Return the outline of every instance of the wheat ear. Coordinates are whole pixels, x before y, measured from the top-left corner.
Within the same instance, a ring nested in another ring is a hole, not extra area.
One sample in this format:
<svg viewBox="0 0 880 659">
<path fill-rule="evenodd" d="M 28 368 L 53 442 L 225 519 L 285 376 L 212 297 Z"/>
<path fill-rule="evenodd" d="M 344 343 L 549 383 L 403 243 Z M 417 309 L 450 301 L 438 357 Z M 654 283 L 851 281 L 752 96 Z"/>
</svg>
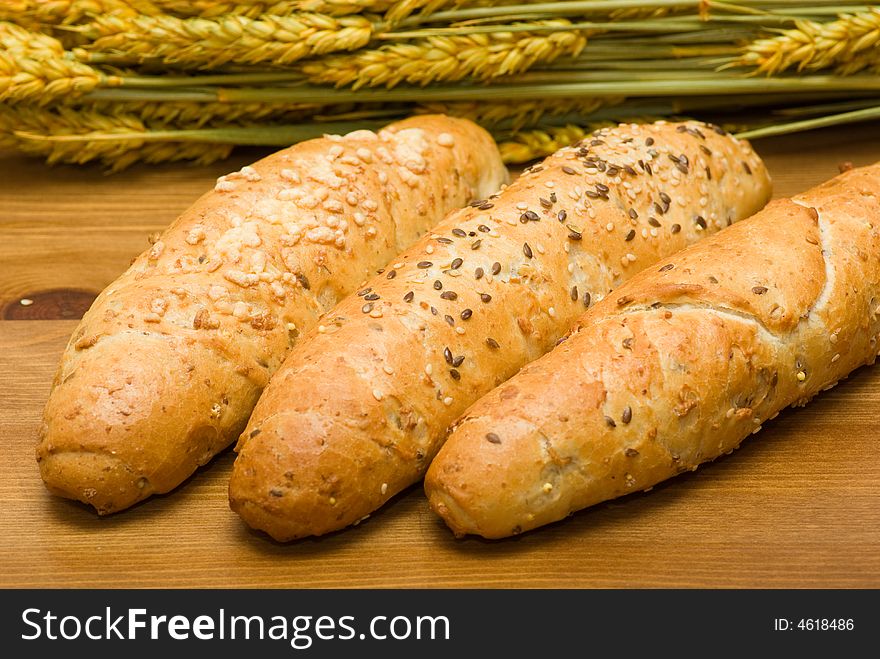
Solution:
<svg viewBox="0 0 880 659">
<path fill-rule="evenodd" d="M 230 63 L 288 65 L 302 58 L 342 50 L 354 50 L 368 44 L 372 34 L 372 22 L 361 16 L 330 17 L 325 15 L 303 13 L 289 16 L 265 16 L 258 20 L 235 15 L 214 19 L 182 19 L 170 16 L 141 16 L 131 19 L 113 16 L 97 18 L 83 29 L 83 33 L 94 41 L 86 47 L 87 51 L 108 51 L 121 54 L 139 61 L 159 60 L 165 63 L 203 68 L 211 68 Z"/>
<path fill-rule="evenodd" d="M 872 7 L 868 11 L 851 14 L 841 14 L 836 21 L 825 23 L 809 21 L 797 21 L 793 29 L 785 30 L 775 37 L 755 40 L 745 46 L 743 54 L 734 64 L 756 68 L 756 73 L 772 75 L 791 69 L 799 71 L 835 68 L 844 73 L 851 74 L 877 63 L 880 58 L 880 9 Z"/>
<path fill-rule="evenodd" d="M 555 127 L 544 130 L 533 130 L 518 132 L 510 140 L 500 141 L 498 146 L 505 164 L 519 164 L 528 162 L 551 155 L 561 148 L 575 143 L 581 140 L 595 128 L 584 128 L 573 125 L 568 125 L 563 127 Z"/>
<path fill-rule="evenodd" d="M 557 27 L 559 31 L 539 32 L 501 32 L 429 37 L 408 42 L 395 43 L 346 55 L 337 55 L 303 63 L 300 70 L 314 83 L 347 86 L 354 88 L 383 86 L 390 88 L 404 82 L 423 86 L 436 81 L 457 81 L 468 77 L 483 80 L 524 72 L 539 62 L 551 62 L 563 56 L 577 56 L 586 45 L 586 35 L 581 31 L 565 29 L 571 23 L 563 18 L 550 21 L 540 21 L 528 24 Z"/>
<path fill-rule="evenodd" d="M 122 83 L 120 78 L 106 75 L 87 65 L 69 58 L 60 42 L 46 35 L 29 31 L 12 23 L 0 23 L 0 102 L 10 104 L 28 102 L 45 105 L 60 99 L 69 99 L 85 94 L 100 86 L 114 86 Z"/>
</svg>

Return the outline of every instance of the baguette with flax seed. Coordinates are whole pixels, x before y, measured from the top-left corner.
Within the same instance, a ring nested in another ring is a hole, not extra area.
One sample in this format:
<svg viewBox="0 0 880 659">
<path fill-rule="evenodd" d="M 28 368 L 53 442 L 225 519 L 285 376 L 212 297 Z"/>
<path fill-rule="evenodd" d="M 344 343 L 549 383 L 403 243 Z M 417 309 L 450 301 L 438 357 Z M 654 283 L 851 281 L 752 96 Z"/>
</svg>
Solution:
<svg viewBox="0 0 880 659">
<path fill-rule="evenodd" d="M 640 269 L 761 208 L 769 197 L 770 182 L 763 164 L 747 144 L 699 122 L 679 124 L 626 125 L 597 132 L 579 145 L 565 149 L 528 170 L 505 191 L 455 212 L 393 262 L 388 272 L 375 278 L 332 310 L 289 356 L 264 393 L 239 444 L 230 487 L 231 505 L 247 523 L 281 540 L 326 533 L 358 521 L 421 477 L 445 438 L 448 425 L 476 399 L 552 348 L 582 312 Z"/>
</svg>

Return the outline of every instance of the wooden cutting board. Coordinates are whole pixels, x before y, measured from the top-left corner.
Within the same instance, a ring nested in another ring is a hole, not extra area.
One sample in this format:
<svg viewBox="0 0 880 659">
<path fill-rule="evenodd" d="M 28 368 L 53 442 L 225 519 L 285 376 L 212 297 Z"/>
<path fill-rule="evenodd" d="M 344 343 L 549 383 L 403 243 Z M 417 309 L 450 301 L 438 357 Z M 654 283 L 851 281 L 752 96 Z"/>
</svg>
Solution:
<svg viewBox="0 0 880 659">
<path fill-rule="evenodd" d="M 412 487 L 357 528 L 283 546 L 247 529 L 226 506 L 226 483 L 234 456 L 228 451 L 175 491 L 110 518 L 100 518 L 82 505 L 49 497 L 40 481 L 33 453 L 40 416 L 60 353 L 81 314 L 96 293 L 118 275 L 147 244 L 147 234 L 160 230 L 213 183 L 215 177 L 260 156 L 252 149 L 211 167 L 140 167 L 110 178 L 93 168 L 50 168 L 12 154 L 0 154 L 0 319 L 0 435 L 4 440 L 0 465 L 0 587 L 880 587 L 880 368 L 864 369 L 802 410 L 787 410 L 732 455 L 653 489 L 586 510 L 548 528 L 504 541 L 456 540 L 428 508 L 420 487 Z M 830 130 L 757 142 L 774 178 L 776 196 L 788 196 L 837 174 L 838 162 L 868 163 L 880 159 L 880 125 Z"/>
</svg>

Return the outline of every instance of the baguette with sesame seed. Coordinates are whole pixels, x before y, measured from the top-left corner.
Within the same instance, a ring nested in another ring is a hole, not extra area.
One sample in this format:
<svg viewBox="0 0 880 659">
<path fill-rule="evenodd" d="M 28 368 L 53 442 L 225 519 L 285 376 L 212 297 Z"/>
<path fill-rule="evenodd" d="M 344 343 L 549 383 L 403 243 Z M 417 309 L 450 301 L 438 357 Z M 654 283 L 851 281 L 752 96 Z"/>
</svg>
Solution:
<svg viewBox="0 0 880 659">
<path fill-rule="evenodd" d="M 52 493 L 86 502 L 103 514 L 121 510 L 153 494 L 170 491 L 240 434 L 265 383 L 301 335 L 316 325 L 320 316 L 455 207 L 495 191 L 508 176 L 489 134 L 469 121 L 433 115 L 396 122 L 377 134 L 367 131 L 306 141 L 226 176 L 188 210 L 97 299 L 76 330 L 64 354 L 45 411 L 37 457 L 43 479 Z"/>
<path fill-rule="evenodd" d="M 480 396 L 513 375 L 523 365 L 549 351 L 583 311 L 642 268 L 763 207 L 770 194 L 768 172 L 749 146 L 703 123 L 659 124 L 626 125 L 597 132 L 578 145 L 564 149 L 528 171 L 502 192 L 453 213 L 392 264 L 388 272 L 372 280 L 328 314 L 320 326 L 293 351 L 265 391 L 240 442 L 230 485 L 230 505 L 251 525 L 281 540 L 326 533 L 355 523 L 422 476 L 444 439 L 448 425 Z"/>
<path fill-rule="evenodd" d="M 861 365 L 875 362 L 880 336 L 880 163 L 840 176 L 790 200 L 775 201 L 763 211 L 647 269 L 583 316 L 563 343 L 474 404 L 461 419 L 428 471 L 425 483 L 430 503 L 457 535 L 475 534 L 490 538 L 510 536 L 553 522 L 587 506 L 643 489 L 732 451 L 787 406 L 801 406 Z"/>
</svg>

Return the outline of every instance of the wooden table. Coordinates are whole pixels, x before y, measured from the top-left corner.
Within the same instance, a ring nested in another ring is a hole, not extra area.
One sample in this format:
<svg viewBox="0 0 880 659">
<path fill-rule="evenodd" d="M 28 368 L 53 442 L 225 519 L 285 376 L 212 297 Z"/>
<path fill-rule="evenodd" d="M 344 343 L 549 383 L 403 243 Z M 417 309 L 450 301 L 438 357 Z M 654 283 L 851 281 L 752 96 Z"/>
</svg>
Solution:
<svg viewBox="0 0 880 659">
<path fill-rule="evenodd" d="M 879 587 L 880 575 L 880 369 L 864 369 L 802 410 L 785 412 L 731 456 L 655 488 L 650 494 L 638 494 L 587 510 L 562 523 L 506 541 L 455 540 L 427 506 L 420 487 L 412 487 L 359 527 L 323 538 L 281 545 L 247 529 L 227 507 L 226 484 L 234 456 L 228 451 L 171 494 L 155 498 L 123 514 L 101 519 L 84 506 L 48 496 L 40 481 L 34 455 L 37 425 L 58 357 L 79 316 L 95 294 L 120 273 L 147 244 L 147 236 L 172 220 L 222 173 L 255 158 L 260 152 L 247 151 L 212 167 L 140 167 L 110 178 L 91 168 L 47 168 L 35 161 L 0 153 L 0 318 L 0 424 L 3 447 L 0 463 L 0 587 Z M 880 158 L 880 125 L 832 130 L 757 142 L 774 178 L 777 197 L 795 193 L 836 174 L 838 162 L 849 160 L 859 166 Z"/>
</svg>

